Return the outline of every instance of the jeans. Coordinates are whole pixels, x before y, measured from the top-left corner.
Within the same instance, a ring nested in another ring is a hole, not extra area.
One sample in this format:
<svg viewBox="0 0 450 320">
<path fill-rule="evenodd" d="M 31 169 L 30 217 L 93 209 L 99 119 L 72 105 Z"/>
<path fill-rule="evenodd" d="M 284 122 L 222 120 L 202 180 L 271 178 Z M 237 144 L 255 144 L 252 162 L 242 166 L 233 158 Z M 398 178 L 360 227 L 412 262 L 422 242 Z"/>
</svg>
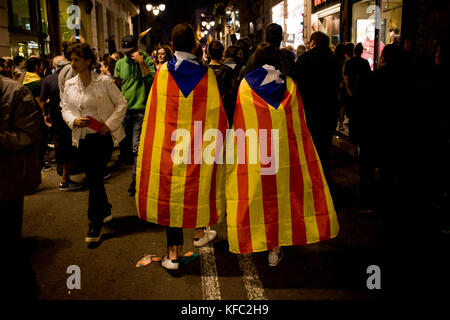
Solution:
<svg viewBox="0 0 450 320">
<path fill-rule="evenodd" d="M 132 178 L 134 182 L 136 178 L 136 165 L 139 146 L 141 132 L 144 116 L 144 112 L 139 112 L 131 110 L 128 110 L 126 115 L 123 121 L 123 124 L 126 136 L 120 143 L 120 151 L 122 159 L 129 159 L 133 158 L 134 164 L 132 174 Z"/>
<path fill-rule="evenodd" d="M 104 185 L 104 175 L 109 157 L 113 148 L 113 141 L 111 135 L 102 136 L 96 133 L 86 135 L 85 139 L 81 139 L 79 145 L 80 158 L 84 167 L 88 182 L 89 193 L 88 214 L 88 218 L 91 223 L 97 225 L 101 225 L 104 218 L 110 213 L 111 205 L 109 204 Z"/>
</svg>

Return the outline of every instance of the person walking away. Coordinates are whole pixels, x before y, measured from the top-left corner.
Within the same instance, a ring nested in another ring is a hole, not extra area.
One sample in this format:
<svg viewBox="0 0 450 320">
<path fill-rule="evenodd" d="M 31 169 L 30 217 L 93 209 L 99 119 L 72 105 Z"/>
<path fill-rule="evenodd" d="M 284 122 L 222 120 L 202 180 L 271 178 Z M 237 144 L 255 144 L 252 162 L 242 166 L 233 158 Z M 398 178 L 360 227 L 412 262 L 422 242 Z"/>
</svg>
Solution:
<svg viewBox="0 0 450 320">
<path fill-rule="evenodd" d="M 282 258 L 281 246 L 303 245 L 326 240 L 337 236 L 339 229 L 335 210 L 328 186 L 305 119 L 300 94 L 293 79 L 283 74 L 274 67 L 280 64 L 280 57 L 276 47 L 268 43 L 261 43 L 255 51 L 255 70 L 247 74 L 240 84 L 233 126 L 235 131 L 234 159 L 227 170 L 226 193 L 229 250 L 234 253 L 244 254 L 269 250 L 268 259 L 269 266 L 276 266 Z M 259 142 L 246 139 L 244 134 L 240 137 L 239 132 L 259 132 Z M 258 161 L 251 160 L 255 156 Z M 227 155 L 229 149 L 227 141 Z"/>
<path fill-rule="evenodd" d="M 310 50 L 301 55 L 296 63 L 295 80 L 297 80 L 306 116 L 308 128 L 312 136 L 324 170 L 327 171 L 329 158 L 329 151 L 333 136 L 336 130 L 339 112 L 338 105 L 338 99 L 339 85 L 341 81 L 342 73 L 341 65 L 338 60 L 331 52 L 329 37 L 325 34 L 319 31 L 313 33 L 310 38 L 309 46 Z"/>
<path fill-rule="evenodd" d="M 133 164 L 132 179 L 130 186 L 128 190 L 130 196 L 134 196 L 136 191 L 136 163 L 142 126 L 148 94 L 152 85 L 153 80 L 155 73 L 155 66 L 153 60 L 143 52 L 138 50 L 138 38 L 133 35 L 127 35 L 122 40 L 122 47 L 125 52 L 126 56 L 118 61 L 115 68 L 114 77 L 120 79 L 121 89 L 128 103 L 128 109 L 123 123 L 126 136 L 119 146 L 120 150 L 119 162 L 126 164 Z"/>
<path fill-rule="evenodd" d="M 123 139 L 125 134 L 121 124 L 126 113 L 127 103 L 123 95 L 110 78 L 100 75 L 93 71 L 96 62 L 94 54 L 88 44 L 73 44 L 69 49 L 69 54 L 73 70 L 77 72 L 77 76 L 67 81 L 61 103 L 63 119 L 72 130 L 72 144 L 78 148 L 82 162 L 85 168 L 89 190 L 88 214 L 89 224 L 89 230 L 85 239 L 86 242 L 98 242 L 101 238 L 102 225 L 112 219 L 111 208 L 104 186 L 104 174 L 107 162 L 113 148 L 113 139 L 119 141 Z"/>
<path fill-rule="evenodd" d="M 36 299 L 38 291 L 37 285 L 33 288 L 24 282 L 30 280 L 33 275 L 32 267 L 28 268 L 29 264 L 24 260 L 26 255 L 20 247 L 22 231 L 24 200 L 24 195 L 33 192 L 41 182 L 41 178 L 39 158 L 39 141 L 41 136 L 40 113 L 33 96 L 29 89 L 23 86 L 19 82 L 0 75 L 0 116 L 0 210 L 4 229 L 2 233 L 2 241 L 3 247 L 2 252 L 4 261 L 14 262 L 4 264 L 6 278 L 3 284 L 3 288 L 8 294 L 8 298 L 17 299 Z"/>
<path fill-rule="evenodd" d="M 172 30 L 172 48 L 175 52 L 174 58 L 159 69 L 150 92 L 139 149 L 137 166 L 136 203 L 140 219 L 165 226 L 167 241 L 167 253 L 162 262 L 163 267 L 170 270 L 179 269 L 179 251 L 183 243 L 183 228 L 196 228 L 193 245 L 197 247 L 204 246 L 217 237 L 217 232 L 207 228 L 222 221 L 225 213 L 225 166 L 216 159 L 222 154 L 223 140 L 219 135 L 226 137 L 227 121 L 226 114 L 221 102 L 216 78 L 212 69 L 203 66 L 194 54 L 197 47 L 194 31 L 190 25 L 178 24 Z M 215 140 L 209 143 L 194 142 L 194 134 L 202 136 L 211 131 L 215 131 Z"/>
<path fill-rule="evenodd" d="M 60 93 L 58 85 L 58 76 L 63 67 L 70 62 L 62 56 L 58 56 L 53 59 L 53 65 L 56 71 L 56 72 L 48 76 L 43 81 L 40 96 L 40 101 L 44 103 L 45 117 L 45 122 L 53 131 L 55 146 L 55 153 L 57 165 L 62 167 L 62 176 L 59 185 L 59 190 L 64 191 L 73 191 L 81 189 L 82 185 L 70 179 L 70 170 L 73 164 L 75 157 L 72 151 L 72 133 L 62 117 L 60 103 Z"/>
</svg>

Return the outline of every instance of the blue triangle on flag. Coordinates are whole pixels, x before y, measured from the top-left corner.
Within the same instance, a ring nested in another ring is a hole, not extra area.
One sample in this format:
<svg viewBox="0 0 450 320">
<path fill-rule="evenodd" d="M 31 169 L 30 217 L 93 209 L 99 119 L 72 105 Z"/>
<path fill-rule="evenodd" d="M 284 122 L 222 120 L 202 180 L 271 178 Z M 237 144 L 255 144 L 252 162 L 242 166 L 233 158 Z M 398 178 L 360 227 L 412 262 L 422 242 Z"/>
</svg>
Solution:
<svg viewBox="0 0 450 320">
<path fill-rule="evenodd" d="M 183 94 L 185 98 L 187 98 L 207 72 L 207 68 L 200 64 L 192 63 L 184 59 L 180 64 L 176 70 L 175 67 L 177 60 L 175 56 L 173 59 L 168 62 L 168 69 L 178 86 L 180 90 Z"/>
<path fill-rule="evenodd" d="M 269 72 L 262 67 L 260 67 L 248 73 L 245 78 L 251 89 L 255 91 L 255 93 L 274 108 L 278 109 L 284 97 L 286 89 L 286 77 L 282 75 L 280 77 L 284 80 L 283 83 L 277 83 L 275 80 L 269 83 L 265 84 L 261 86 L 261 84 Z"/>
</svg>

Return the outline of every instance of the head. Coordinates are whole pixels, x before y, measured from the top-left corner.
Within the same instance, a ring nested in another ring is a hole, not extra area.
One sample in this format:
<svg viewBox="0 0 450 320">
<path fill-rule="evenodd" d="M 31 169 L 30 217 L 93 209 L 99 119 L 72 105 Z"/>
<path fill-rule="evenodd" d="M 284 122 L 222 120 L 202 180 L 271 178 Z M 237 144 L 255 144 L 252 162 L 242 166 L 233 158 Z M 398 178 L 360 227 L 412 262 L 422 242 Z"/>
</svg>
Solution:
<svg viewBox="0 0 450 320">
<path fill-rule="evenodd" d="M 239 64 L 243 64 L 244 62 L 244 54 L 242 48 L 236 45 L 231 45 L 233 46 L 228 47 L 225 52 L 225 58 L 232 58 L 235 62 Z"/>
<path fill-rule="evenodd" d="M 375 28 L 374 24 L 369 24 L 366 28 L 365 34 L 366 32 L 366 38 L 372 41 L 375 39 Z"/>
<path fill-rule="evenodd" d="M 402 63 L 402 53 L 401 48 L 397 46 L 392 44 L 387 44 L 384 48 L 381 54 L 379 65 L 379 67 L 386 66 L 390 66 L 397 67 L 401 65 Z"/>
<path fill-rule="evenodd" d="M 171 35 L 172 42 L 171 44 L 173 51 L 180 51 L 194 53 L 197 48 L 197 44 L 195 39 L 195 35 L 194 31 L 190 25 L 186 24 L 177 24 L 173 29 Z"/>
<path fill-rule="evenodd" d="M 14 64 L 18 67 L 22 69 L 25 68 L 26 62 L 25 58 L 22 56 L 18 55 L 14 57 Z"/>
<path fill-rule="evenodd" d="M 102 74 L 112 76 L 114 73 L 116 62 L 110 55 L 109 57 L 105 58 L 101 63 L 100 70 Z"/>
<path fill-rule="evenodd" d="M 26 67 L 28 72 L 35 73 L 39 74 L 43 66 L 42 61 L 39 57 L 33 56 L 29 58 L 28 58 L 26 63 Z"/>
<path fill-rule="evenodd" d="M 243 39 L 239 39 L 236 43 L 236 45 L 240 47 L 242 50 L 244 58 L 244 63 L 246 62 L 249 56 L 250 49 L 249 42 Z"/>
<path fill-rule="evenodd" d="M 122 38 L 122 48 L 126 56 L 130 59 L 133 53 L 137 52 L 138 50 L 138 37 L 137 37 L 133 35 L 127 35 Z"/>
<path fill-rule="evenodd" d="M 61 55 L 62 56 L 57 56 L 53 58 L 53 60 L 52 64 L 55 69 L 56 69 L 56 67 L 59 61 L 64 61 L 65 59 L 65 57 Z"/>
<path fill-rule="evenodd" d="M 173 57 L 173 53 L 171 48 L 167 45 L 161 45 L 156 51 L 156 59 L 157 63 L 161 64 L 171 60 Z"/>
<path fill-rule="evenodd" d="M 335 55 L 341 60 L 343 60 L 345 59 L 346 49 L 344 44 L 341 43 L 337 45 L 334 51 Z"/>
<path fill-rule="evenodd" d="M 296 52 L 297 56 L 299 56 L 305 52 L 306 52 L 306 46 L 302 44 L 297 47 L 297 51 Z"/>
<path fill-rule="evenodd" d="M 12 78 L 12 74 L 14 63 L 12 59 L 8 57 L 0 57 L 0 74 L 6 77 Z"/>
<path fill-rule="evenodd" d="M 310 37 L 310 40 L 309 45 L 310 49 L 316 48 L 320 50 L 330 50 L 330 40 L 328 36 L 324 33 L 319 31 L 315 31 L 317 32 L 312 33 Z"/>
<path fill-rule="evenodd" d="M 265 41 L 272 44 L 273 45 L 277 48 L 279 48 L 281 44 L 283 37 L 283 30 L 281 26 L 275 23 L 272 23 L 267 26 L 266 30 Z"/>
<path fill-rule="evenodd" d="M 255 60 L 254 69 L 258 68 L 266 64 L 273 66 L 279 70 L 281 66 L 281 60 L 279 52 L 277 47 L 273 44 L 266 42 L 262 42 L 264 43 L 259 44 L 255 51 Z"/>
<path fill-rule="evenodd" d="M 362 54 L 364 49 L 362 43 L 359 43 L 355 46 L 354 51 L 354 56 L 359 57 L 361 57 Z"/>
<path fill-rule="evenodd" d="M 350 58 L 353 57 L 355 45 L 353 43 L 349 42 L 345 44 L 345 52 L 346 56 Z"/>
<path fill-rule="evenodd" d="M 93 70 L 97 63 L 96 58 L 93 52 L 88 44 L 82 43 L 71 44 L 68 51 L 69 55 L 69 61 L 71 62 L 73 70 L 77 73 L 80 73 L 88 71 Z"/>
<path fill-rule="evenodd" d="M 212 59 L 216 61 L 220 61 L 222 59 L 224 50 L 224 47 L 221 42 L 215 40 L 211 42 L 208 47 L 208 53 Z"/>
</svg>

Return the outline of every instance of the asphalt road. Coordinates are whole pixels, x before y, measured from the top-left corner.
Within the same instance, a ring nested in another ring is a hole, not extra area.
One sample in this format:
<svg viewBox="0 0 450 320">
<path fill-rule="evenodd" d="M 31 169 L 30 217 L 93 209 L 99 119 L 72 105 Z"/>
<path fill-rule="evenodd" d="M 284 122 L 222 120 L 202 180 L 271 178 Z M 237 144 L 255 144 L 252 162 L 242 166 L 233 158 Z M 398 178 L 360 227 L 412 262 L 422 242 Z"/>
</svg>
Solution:
<svg viewBox="0 0 450 320">
<path fill-rule="evenodd" d="M 113 219 L 104 229 L 100 245 L 90 246 L 83 241 L 88 229 L 87 208 L 88 191 L 64 192 L 58 190 L 59 178 L 54 170 L 42 174 L 43 182 L 36 193 L 25 197 L 23 232 L 23 243 L 35 273 L 35 280 L 39 290 L 39 300 L 194 300 L 211 299 L 234 300 L 346 300 L 350 299 L 377 300 L 385 298 L 387 282 L 383 282 L 383 273 L 386 267 L 383 214 L 379 212 L 371 214 L 356 214 L 359 178 L 356 160 L 340 150 L 334 148 L 328 180 L 337 212 L 341 232 L 337 238 L 311 245 L 285 248 L 283 259 L 277 267 L 268 267 L 267 262 L 267 253 L 257 253 L 250 255 L 235 255 L 228 251 L 226 226 L 223 222 L 213 227 L 218 233 L 218 237 L 210 247 L 200 250 L 192 245 L 193 230 L 185 230 L 183 252 L 193 251 L 200 256 L 182 267 L 179 272 L 170 274 L 157 261 L 140 268 L 136 268 L 137 261 L 146 254 L 165 255 L 165 230 L 160 226 L 138 220 L 134 199 L 128 196 L 128 190 L 132 166 L 116 168 L 105 185 L 112 208 Z M 366 283 L 369 276 L 367 268 L 372 265 L 380 266 L 381 275 L 381 289 L 369 290 Z M 68 266 L 79 266 L 81 289 L 67 287 L 67 280 L 72 274 L 67 272 Z M 85 179 L 84 173 L 71 178 L 80 182 Z M 115 150 L 111 163 L 117 159 L 118 150 Z"/>
</svg>

